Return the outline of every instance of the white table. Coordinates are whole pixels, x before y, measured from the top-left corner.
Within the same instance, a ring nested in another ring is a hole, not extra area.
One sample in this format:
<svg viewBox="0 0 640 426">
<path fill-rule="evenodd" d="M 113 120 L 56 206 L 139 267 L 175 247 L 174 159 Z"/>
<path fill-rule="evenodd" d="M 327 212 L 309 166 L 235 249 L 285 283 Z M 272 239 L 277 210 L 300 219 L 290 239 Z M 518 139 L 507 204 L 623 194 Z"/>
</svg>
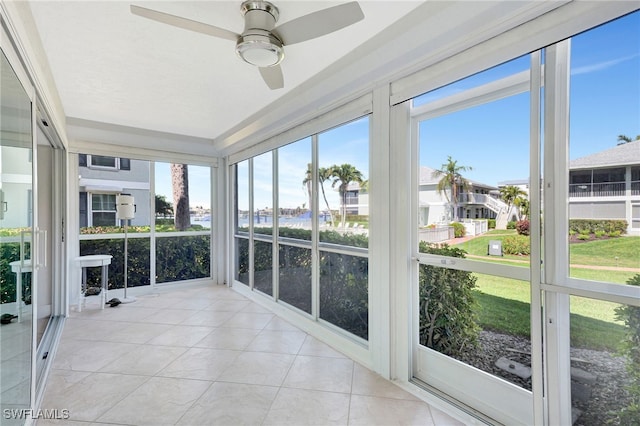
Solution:
<svg viewBox="0 0 640 426">
<path fill-rule="evenodd" d="M 101 308 L 104 309 L 107 300 L 108 280 L 108 267 L 111 263 L 112 257 L 111 255 L 88 255 L 86 256 L 79 256 L 74 259 L 76 265 L 82 268 L 82 278 L 80 294 L 78 305 L 78 312 L 82 312 L 81 311 L 85 296 L 87 283 L 86 268 L 91 267 L 102 267 L 101 286 L 102 286 L 101 297 Z"/>
<path fill-rule="evenodd" d="M 22 307 L 23 303 L 22 298 L 22 273 L 31 273 L 32 269 L 31 258 L 23 261 L 17 260 L 19 261 L 10 262 L 12 272 L 16 273 L 17 277 L 16 282 L 16 300 L 17 308 L 18 322 L 21 322 L 22 318 Z"/>
</svg>

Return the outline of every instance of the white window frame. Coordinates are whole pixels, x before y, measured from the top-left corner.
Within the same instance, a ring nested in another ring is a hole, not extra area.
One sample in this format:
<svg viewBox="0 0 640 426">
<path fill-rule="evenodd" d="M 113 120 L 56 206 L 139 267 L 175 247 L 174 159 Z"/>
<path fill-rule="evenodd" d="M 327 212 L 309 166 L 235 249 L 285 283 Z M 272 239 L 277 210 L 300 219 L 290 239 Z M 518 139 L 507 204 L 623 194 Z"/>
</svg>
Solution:
<svg viewBox="0 0 640 426">
<path fill-rule="evenodd" d="M 87 207 L 87 222 L 89 227 L 95 226 L 93 225 L 94 220 L 93 213 L 113 213 L 114 217 L 113 226 L 117 226 L 116 209 L 115 202 L 115 198 L 117 194 L 113 193 L 96 193 L 88 192 Z M 105 196 L 114 196 L 113 210 L 93 210 L 93 199 L 95 195 L 100 197 Z"/>
<path fill-rule="evenodd" d="M 103 155 L 95 155 L 87 154 L 87 168 L 92 169 L 103 170 L 120 171 L 120 157 L 115 157 Z M 93 163 L 94 157 L 113 158 L 114 160 L 114 166 L 97 165 Z"/>
</svg>

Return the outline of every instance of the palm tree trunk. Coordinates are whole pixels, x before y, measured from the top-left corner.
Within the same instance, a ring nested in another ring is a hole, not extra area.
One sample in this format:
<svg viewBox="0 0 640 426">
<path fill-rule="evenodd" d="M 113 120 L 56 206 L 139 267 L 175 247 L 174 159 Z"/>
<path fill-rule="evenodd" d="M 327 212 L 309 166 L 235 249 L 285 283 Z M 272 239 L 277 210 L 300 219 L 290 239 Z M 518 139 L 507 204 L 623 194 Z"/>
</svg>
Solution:
<svg viewBox="0 0 640 426">
<path fill-rule="evenodd" d="M 325 192 L 324 187 L 322 182 L 320 182 L 321 191 L 322 191 L 323 198 L 327 207 L 328 212 L 329 210 L 330 219 L 332 226 L 334 225 L 334 221 L 333 214 L 328 203 Z"/>
<path fill-rule="evenodd" d="M 172 186 L 174 209 L 174 223 L 176 230 L 183 231 L 190 227 L 189 195 L 188 172 L 188 168 L 186 164 L 171 164 L 170 168 L 172 181 Z"/>
</svg>

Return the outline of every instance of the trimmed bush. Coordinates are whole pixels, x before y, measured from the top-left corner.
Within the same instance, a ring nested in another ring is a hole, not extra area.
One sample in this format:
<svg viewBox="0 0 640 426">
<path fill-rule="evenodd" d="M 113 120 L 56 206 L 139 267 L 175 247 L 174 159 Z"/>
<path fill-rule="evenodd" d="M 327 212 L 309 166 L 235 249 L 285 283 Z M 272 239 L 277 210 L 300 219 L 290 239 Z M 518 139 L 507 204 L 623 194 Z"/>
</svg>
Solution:
<svg viewBox="0 0 640 426">
<path fill-rule="evenodd" d="M 618 414 L 619 425 L 637 425 L 640 418 L 640 307 L 628 305 L 621 305 L 615 309 L 616 319 L 624 323 L 626 327 L 626 335 L 620 346 L 620 354 L 626 358 L 629 383 L 625 387 L 630 397 L 629 405 L 621 410 Z M 640 273 L 627 280 L 627 285 L 640 286 Z"/>
<path fill-rule="evenodd" d="M 530 224 L 529 220 L 521 220 L 516 223 L 516 230 L 519 235 L 523 235 L 527 236 L 530 235 Z"/>
<path fill-rule="evenodd" d="M 504 238 L 502 242 L 502 246 L 504 254 L 513 255 L 530 255 L 530 240 L 529 236 L 521 235 L 511 235 Z"/>
<path fill-rule="evenodd" d="M 495 229 L 496 225 L 496 219 L 488 219 L 488 229 Z"/>
<path fill-rule="evenodd" d="M 507 224 L 507 229 L 516 229 L 516 222 L 514 221 L 509 221 Z"/>
<path fill-rule="evenodd" d="M 465 236 L 466 234 L 466 230 L 465 226 L 461 223 L 457 222 L 452 222 L 450 225 L 454 227 L 454 237 L 456 238 L 460 238 Z"/>
<path fill-rule="evenodd" d="M 476 348 L 478 344 L 478 334 L 480 330 L 474 308 L 477 303 L 472 290 L 476 287 L 476 278 L 470 272 L 450 269 L 428 265 L 420 265 L 419 286 L 420 331 L 419 336 L 421 344 L 444 354 L 455 357 L 470 349 Z M 439 247 L 420 241 L 420 252 L 446 256 L 464 258 L 466 251 L 446 245 Z"/>
<path fill-rule="evenodd" d="M 598 231 L 602 231 L 609 233 L 618 231 L 620 236 L 626 233 L 628 225 L 627 220 L 617 220 L 595 219 L 569 219 L 569 230 L 579 233 L 585 232 L 589 234 L 594 234 Z"/>
</svg>

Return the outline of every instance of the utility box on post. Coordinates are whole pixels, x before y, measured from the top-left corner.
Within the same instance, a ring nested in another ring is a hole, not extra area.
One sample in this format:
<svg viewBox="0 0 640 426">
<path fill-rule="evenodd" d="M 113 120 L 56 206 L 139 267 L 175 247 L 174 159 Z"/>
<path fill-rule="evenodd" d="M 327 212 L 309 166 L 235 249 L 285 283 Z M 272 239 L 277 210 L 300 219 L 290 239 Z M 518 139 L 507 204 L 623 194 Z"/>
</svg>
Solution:
<svg viewBox="0 0 640 426">
<path fill-rule="evenodd" d="M 490 240 L 488 246 L 488 252 L 487 254 L 491 256 L 503 256 L 502 246 L 502 242 L 499 240 Z"/>
</svg>

